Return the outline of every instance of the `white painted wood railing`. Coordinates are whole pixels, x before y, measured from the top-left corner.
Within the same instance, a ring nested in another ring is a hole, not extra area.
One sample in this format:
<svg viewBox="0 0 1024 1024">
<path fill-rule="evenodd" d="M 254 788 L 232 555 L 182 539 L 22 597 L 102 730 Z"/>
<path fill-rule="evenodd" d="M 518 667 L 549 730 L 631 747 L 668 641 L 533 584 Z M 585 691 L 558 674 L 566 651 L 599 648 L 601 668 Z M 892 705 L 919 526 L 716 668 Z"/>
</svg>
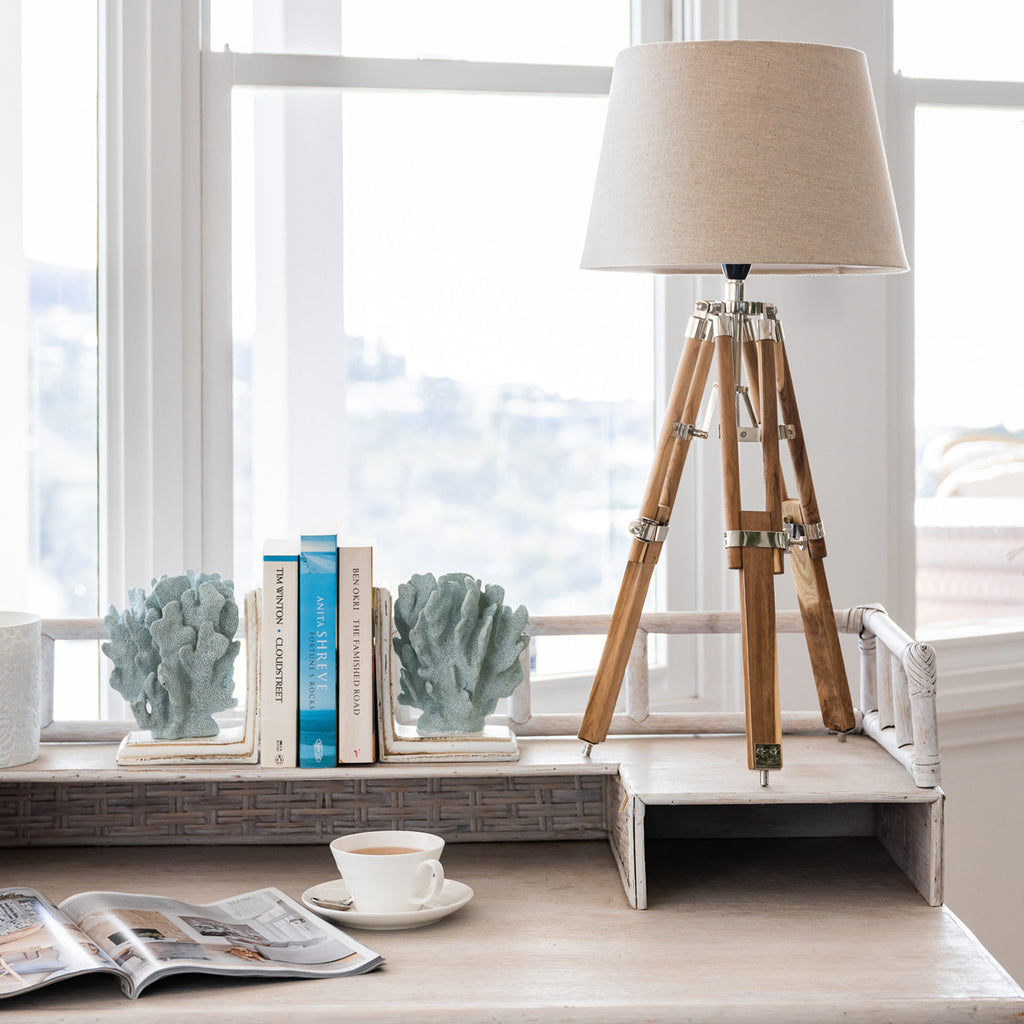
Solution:
<svg viewBox="0 0 1024 1024">
<path fill-rule="evenodd" d="M 878 604 L 835 611 L 838 632 L 859 635 L 860 656 L 861 706 L 856 712 L 858 730 L 868 734 L 905 765 L 919 787 L 935 787 L 941 780 L 937 735 L 935 658 L 932 648 L 909 637 Z M 609 734 L 663 733 L 684 734 L 742 733 L 745 728 L 743 712 L 658 713 L 649 710 L 648 641 L 649 634 L 724 634 L 740 632 L 740 612 L 656 612 L 642 616 L 623 681 L 626 711 L 613 716 Z M 518 735 L 571 735 L 577 732 L 583 715 L 530 714 L 529 659 L 524 656 L 525 683 L 510 697 L 508 719 Z M 610 615 L 531 617 L 524 631 L 533 636 L 562 636 L 607 633 Z M 819 712 L 782 712 L 783 734 L 825 733 Z M 803 633 L 799 611 L 777 612 L 778 633 Z"/>
<path fill-rule="evenodd" d="M 935 787 L 941 782 L 936 720 L 936 672 L 934 652 L 927 644 L 915 642 L 877 604 L 838 610 L 835 614 L 839 632 L 859 635 L 861 708 L 857 710 L 858 729 L 868 734 L 905 766 L 919 787 Z M 613 717 L 610 734 L 707 734 L 744 732 L 742 712 L 661 713 L 649 710 L 648 641 L 649 634 L 717 634 L 740 633 L 739 612 L 668 612 L 642 616 L 623 683 L 626 711 Z M 120 741 L 134 722 L 60 722 L 53 719 L 54 646 L 60 640 L 99 640 L 107 638 L 101 619 L 46 619 L 42 623 L 43 741 Z M 524 682 L 509 700 L 508 721 L 518 735 L 576 735 L 584 709 L 577 714 L 531 714 L 531 685 L 528 652 L 523 652 Z M 524 631 L 532 636 L 602 635 L 608 631 L 610 615 L 531 617 Z M 819 712 L 782 712 L 783 733 L 809 734 L 825 732 Z M 781 633 L 801 633 L 803 629 L 798 611 L 779 611 L 776 630 Z"/>
<path fill-rule="evenodd" d="M 42 687 L 41 708 L 42 742 L 65 742 L 74 741 L 97 742 L 118 742 L 132 729 L 137 728 L 135 721 L 54 720 L 54 683 L 56 642 L 61 641 L 98 641 L 108 639 L 102 618 L 55 619 L 42 619 L 41 630 L 41 665 Z"/>
<path fill-rule="evenodd" d="M 912 639 L 878 605 L 852 609 L 861 613 L 862 626 L 858 629 L 861 667 L 861 700 L 864 711 L 863 730 L 905 764 L 919 787 L 934 787 L 941 784 L 941 766 L 938 745 L 936 704 L 937 670 L 934 649 L 929 645 Z"/>
</svg>

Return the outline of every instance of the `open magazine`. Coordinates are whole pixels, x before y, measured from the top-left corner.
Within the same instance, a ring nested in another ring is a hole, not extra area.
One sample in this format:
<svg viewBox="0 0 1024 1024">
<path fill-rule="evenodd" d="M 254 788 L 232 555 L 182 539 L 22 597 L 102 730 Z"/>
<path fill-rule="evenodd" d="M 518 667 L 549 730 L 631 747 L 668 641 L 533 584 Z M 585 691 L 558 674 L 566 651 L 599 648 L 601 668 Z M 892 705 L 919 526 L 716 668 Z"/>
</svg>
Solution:
<svg viewBox="0 0 1024 1024">
<path fill-rule="evenodd" d="M 0 889 L 0 999 L 70 977 L 93 972 L 112 972 L 120 978 L 123 992 L 134 999 L 155 979 L 182 972 L 285 977 L 321 977 L 365 973 L 384 963 L 380 956 L 305 909 L 275 888 L 265 888 L 206 905 L 194 905 L 168 898 L 115 892 L 89 892 L 73 895 L 56 907 L 33 888 Z"/>
</svg>

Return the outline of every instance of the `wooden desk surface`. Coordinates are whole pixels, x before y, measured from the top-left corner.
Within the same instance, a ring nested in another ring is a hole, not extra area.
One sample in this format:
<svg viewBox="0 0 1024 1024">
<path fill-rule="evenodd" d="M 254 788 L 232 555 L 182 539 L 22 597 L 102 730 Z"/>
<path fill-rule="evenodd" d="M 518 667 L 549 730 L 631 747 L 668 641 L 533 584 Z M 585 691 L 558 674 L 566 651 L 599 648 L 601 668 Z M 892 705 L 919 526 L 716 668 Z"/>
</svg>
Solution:
<svg viewBox="0 0 1024 1024">
<path fill-rule="evenodd" d="M 73 979 L 0 1004 L 5 1021 L 118 1021 L 278 1022 L 291 1014 L 296 1021 L 428 1022 L 701 1022 L 815 1024 L 991 1022 L 1016 1020 L 1024 1011 L 1024 994 L 948 909 L 928 907 L 873 838 L 662 842 L 649 852 L 650 909 L 630 910 L 607 843 L 593 841 L 448 845 L 444 855 L 448 876 L 472 885 L 476 898 L 455 915 L 425 929 L 388 933 L 352 930 L 356 937 L 386 957 L 386 967 L 366 976 L 322 980 L 260 981 L 184 976 L 157 983 L 136 1001 L 126 999 L 110 975 Z M 306 887 L 334 876 L 326 846 L 191 847 L 0 850 L 0 884 L 34 885 L 56 902 L 77 891 L 109 888 L 169 895 L 204 902 L 270 884 L 298 898 Z"/>
</svg>

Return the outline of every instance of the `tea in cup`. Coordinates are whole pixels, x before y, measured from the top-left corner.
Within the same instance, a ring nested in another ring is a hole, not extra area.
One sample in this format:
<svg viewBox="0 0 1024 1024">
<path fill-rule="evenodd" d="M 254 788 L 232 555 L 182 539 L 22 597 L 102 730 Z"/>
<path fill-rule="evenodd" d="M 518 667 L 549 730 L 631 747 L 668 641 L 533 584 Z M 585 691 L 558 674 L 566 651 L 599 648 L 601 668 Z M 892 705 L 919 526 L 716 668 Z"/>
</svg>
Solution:
<svg viewBox="0 0 1024 1024">
<path fill-rule="evenodd" d="M 330 843 L 331 851 L 357 911 L 376 914 L 409 912 L 421 908 L 439 893 L 444 882 L 444 872 L 439 860 L 445 842 L 440 836 L 414 831 L 388 830 L 353 834 L 337 838 Z"/>
</svg>

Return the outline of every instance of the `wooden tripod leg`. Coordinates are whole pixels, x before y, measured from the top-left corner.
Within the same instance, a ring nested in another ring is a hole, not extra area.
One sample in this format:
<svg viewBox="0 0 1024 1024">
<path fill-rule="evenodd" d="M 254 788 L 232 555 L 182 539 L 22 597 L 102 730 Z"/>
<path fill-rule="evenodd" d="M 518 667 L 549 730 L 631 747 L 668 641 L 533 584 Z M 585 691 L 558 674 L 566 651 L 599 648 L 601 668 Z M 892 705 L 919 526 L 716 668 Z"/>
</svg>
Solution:
<svg viewBox="0 0 1024 1024">
<path fill-rule="evenodd" d="M 783 529 L 782 496 L 783 489 L 781 464 L 779 450 L 778 408 L 776 388 L 775 340 L 762 338 L 758 343 L 760 396 L 761 400 L 760 410 L 761 442 L 763 461 L 763 475 L 765 486 L 765 508 L 769 515 L 770 531 L 781 533 Z M 779 548 L 772 551 L 774 572 L 779 575 L 784 570 L 783 550 Z"/>
<path fill-rule="evenodd" d="M 792 381 L 790 369 L 783 340 L 776 341 L 778 363 L 777 388 L 784 421 L 791 429 L 789 448 L 804 518 L 802 522 L 809 526 L 820 526 L 821 522 L 809 463 L 804 442 L 799 413 Z M 808 542 L 808 550 L 813 558 L 824 558 L 827 553 L 824 537 L 813 537 Z"/>
<path fill-rule="evenodd" d="M 779 696 L 773 558 L 772 548 L 741 547 L 742 566 L 739 573 L 745 695 L 748 768 L 764 771 L 782 768 L 781 712 Z M 769 513 L 742 511 L 740 528 L 744 531 L 770 531 Z"/>
<path fill-rule="evenodd" d="M 640 511 L 642 525 L 646 520 L 654 529 L 648 540 L 641 536 L 633 541 L 602 653 L 578 736 L 587 744 L 603 742 L 607 734 L 654 570 L 664 541 L 663 529 L 667 528 L 691 439 L 677 435 L 677 424 L 694 424 L 703 398 L 714 347 L 697 337 L 689 337 L 684 348 L 666 412 L 655 460 Z"/>
<path fill-rule="evenodd" d="M 781 736 L 781 716 L 778 689 L 777 650 L 774 581 L 775 552 L 771 547 L 745 546 L 746 535 L 771 532 L 772 515 L 768 512 L 751 512 L 741 510 L 734 367 L 731 337 L 716 338 L 720 388 L 722 399 L 721 434 L 724 510 L 729 568 L 739 568 L 739 575 L 748 768 L 764 772 L 782 767 Z M 763 403 L 764 374 L 748 359 L 751 381 L 762 389 L 759 395 Z M 774 401 L 774 373 L 768 379 Z M 776 487 L 781 486 L 779 474 L 774 477 Z"/>
<path fill-rule="evenodd" d="M 724 526 L 727 534 L 734 534 L 741 529 L 741 496 L 736 414 L 736 393 L 731 335 L 724 335 L 716 339 L 716 351 L 719 379 L 722 476 L 724 507 Z M 742 566 L 741 548 L 726 543 L 727 564 L 730 569 L 738 569 Z"/>
<path fill-rule="evenodd" d="M 830 730 L 842 733 L 855 729 L 856 721 L 832 603 L 826 577 L 824 560 L 812 557 L 809 551 L 793 547 L 790 552 L 792 572 L 804 627 L 804 631 L 824 725 Z M 790 499 L 783 501 L 783 517 L 789 522 L 802 523 L 801 503 Z"/>
<path fill-rule="evenodd" d="M 826 554 L 824 538 L 811 536 L 804 549 L 792 548 L 790 554 L 793 576 L 804 627 L 806 641 L 824 724 L 828 729 L 842 733 L 852 730 L 856 724 L 851 695 L 823 561 Z M 782 340 L 777 342 L 780 374 L 778 381 L 779 400 L 786 422 L 791 429 L 790 449 L 800 500 L 783 500 L 783 514 L 786 521 L 807 526 L 820 526 L 820 518 L 787 357 Z"/>
<path fill-rule="evenodd" d="M 746 371 L 748 384 L 753 405 L 760 413 L 761 405 L 759 356 L 758 342 L 751 329 L 751 321 L 745 321 L 745 333 L 742 343 L 742 350 L 744 367 Z"/>
</svg>

